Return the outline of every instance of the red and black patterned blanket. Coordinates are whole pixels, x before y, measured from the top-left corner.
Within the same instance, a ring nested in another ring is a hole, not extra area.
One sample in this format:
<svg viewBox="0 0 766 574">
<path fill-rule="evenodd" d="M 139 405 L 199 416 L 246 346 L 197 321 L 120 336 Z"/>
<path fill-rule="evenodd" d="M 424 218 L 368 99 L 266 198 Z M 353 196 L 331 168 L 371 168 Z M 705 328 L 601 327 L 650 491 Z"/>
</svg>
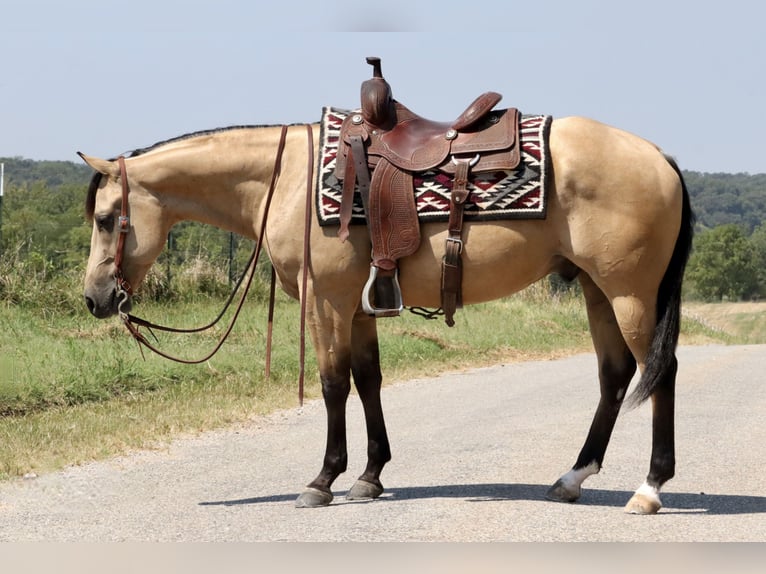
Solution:
<svg viewBox="0 0 766 574">
<path fill-rule="evenodd" d="M 509 172 L 499 171 L 473 174 L 468 187 L 471 192 L 465 206 L 464 216 L 467 221 L 507 219 L 543 219 L 546 213 L 547 185 L 550 173 L 548 143 L 551 117 L 543 115 L 522 115 L 520 121 L 521 161 L 518 168 Z M 319 170 L 317 179 L 316 210 L 320 225 L 337 225 L 339 221 L 342 185 L 335 176 L 335 167 L 341 124 L 350 111 L 324 107 L 321 124 Z M 414 188 L 417 210 L 421 221 L 448 221 L 452 177 L 435 170 L 414 175 Z M 356 193 L 351 223 L 365 223 L 361 200 Z"/>
</svg>

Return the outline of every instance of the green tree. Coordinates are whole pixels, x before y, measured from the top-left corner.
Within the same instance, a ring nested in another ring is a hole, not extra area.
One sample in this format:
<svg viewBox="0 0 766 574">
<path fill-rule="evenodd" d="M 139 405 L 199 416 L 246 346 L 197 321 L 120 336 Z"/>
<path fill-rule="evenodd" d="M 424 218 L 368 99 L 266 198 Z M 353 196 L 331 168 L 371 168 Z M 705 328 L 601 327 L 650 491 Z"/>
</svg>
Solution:
<svg viewBox="0 0 766 574">
<path fill-rule="evenodd" d="M 3 219 L 3 250 L 18 250 L 21 257 L 32 257 L 58 269 L 87 257 L 90 238 L 90 227 L 83 219 L 82 197 L 83 191 L 80 186 L 67 184 L 51 190 L 45 182 L 10 186 L 5 199 Z"/>
<path fill-rule="evenodd" d="M 705 300 L 740 300 L 758 295 L 758 270 L 755 263 L 753 246 L 739 225 L 729 224 L 716 227 L 699 235 L 695 242 L 695 250 L 689 263 L 688 278 L 694 285 L 696 293 Z"/>
</svg>

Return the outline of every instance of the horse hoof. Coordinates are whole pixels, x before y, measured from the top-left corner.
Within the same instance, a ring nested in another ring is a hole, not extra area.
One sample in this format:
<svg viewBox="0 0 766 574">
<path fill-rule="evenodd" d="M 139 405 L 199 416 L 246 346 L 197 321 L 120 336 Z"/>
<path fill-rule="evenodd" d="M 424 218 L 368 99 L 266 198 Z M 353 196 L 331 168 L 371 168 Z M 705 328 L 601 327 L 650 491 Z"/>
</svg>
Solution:
<svg viewBox="0 0 766 574">
<path fill-rule="evenodd" d="M 546 493 L 546 498 L 549 500 L 559 502 L 574 502 L 578 500 L 581 494 L 581 489 L 578 484 L 577 486 L 565 484 L 560 478 Z"/>
<path fill-rule="evenodd" d="M 624 511 L 629 514 L 646 515 L 656 515 L 662 506 L 658 496 L 653 496 L 640 493 L 635 493 L 625 507 Z"/>
<path fill-rule="evenodd" d="M 331 492 L 319 490 L 319 489 L 309 487 L 300 494 L 296 501 L 295 506 L 297 508 L 314 508 L 327 506 L 333 501 L 333 496 Z"/>
<path fill-rule="evenodd" d="M 379 483 L 373 483 L 359 479 L 356 482 L 349 491 L 346 496 L 346 500 L 355 500 L 374 499 L 379 497 L 383 492 L 383 486 Z"/>
</svg>

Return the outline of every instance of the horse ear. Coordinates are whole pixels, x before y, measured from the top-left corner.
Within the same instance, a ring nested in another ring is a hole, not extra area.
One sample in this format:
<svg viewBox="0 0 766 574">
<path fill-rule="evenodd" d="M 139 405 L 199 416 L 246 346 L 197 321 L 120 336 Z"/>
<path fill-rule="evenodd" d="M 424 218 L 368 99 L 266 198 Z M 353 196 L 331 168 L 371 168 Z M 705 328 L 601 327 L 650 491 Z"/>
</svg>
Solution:
<svg viewBox="0 0 766 574">
<path fill-rule="evenodd" d="M 80 152 L 77 152 L 86 164 L 99 173 L 116 177 L 119 175 L 119 167 L 117 162 L 110 161 L 88 156 Z"/>
</svg>

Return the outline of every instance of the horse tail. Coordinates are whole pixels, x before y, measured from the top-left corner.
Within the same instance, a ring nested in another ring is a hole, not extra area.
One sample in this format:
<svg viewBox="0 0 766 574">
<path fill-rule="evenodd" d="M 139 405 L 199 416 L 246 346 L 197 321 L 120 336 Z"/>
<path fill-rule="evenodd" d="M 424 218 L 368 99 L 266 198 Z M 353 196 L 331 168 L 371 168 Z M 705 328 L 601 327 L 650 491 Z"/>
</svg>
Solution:
<svg viewBox="0 0 766 574">
<path fill-rule="evenodd" d="M 681 225 L 671 259 L 659 287 L 656 306 L 657 320 L 655 331 L 646 357 L 644 370 L 628 402 L 629 407 L 635 407 L 647 400 L 659 386 L 674 380 L 677 368 L 675 353 L 680 333 L 682 284 L 686 265 L 691 251 L 694 233 L 695 217 L 691 208 L 689 194 L 681 171 L 676 162 L 672 157 L 665 154 L 665 158 L 676 172 L 682 187 L 682 206 Z"/>
</svg>

